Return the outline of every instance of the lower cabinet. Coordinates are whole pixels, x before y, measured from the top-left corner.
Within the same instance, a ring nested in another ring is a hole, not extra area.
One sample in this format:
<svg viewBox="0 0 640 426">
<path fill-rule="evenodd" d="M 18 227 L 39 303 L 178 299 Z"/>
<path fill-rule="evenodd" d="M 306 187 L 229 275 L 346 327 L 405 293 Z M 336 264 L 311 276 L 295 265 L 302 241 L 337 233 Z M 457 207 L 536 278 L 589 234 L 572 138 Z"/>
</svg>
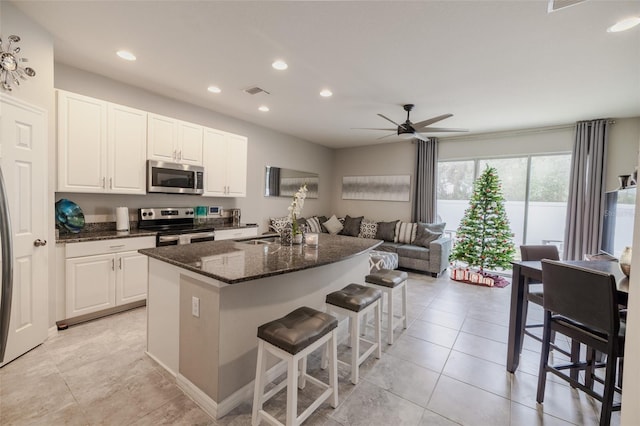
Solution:
<svg viewBox="0 0 640 426">
<path fill-rule="evenodd" d="M 70 318 L 103 310 L 145 299 L 147 294 L 148 276 L 148 257 L 137 252 L 138 249 L 155 247 L 155 237 L 137 238 L 97 241 L 67 244 L 65 256 L 65 263 L 66 317 Z"/>
</svg>

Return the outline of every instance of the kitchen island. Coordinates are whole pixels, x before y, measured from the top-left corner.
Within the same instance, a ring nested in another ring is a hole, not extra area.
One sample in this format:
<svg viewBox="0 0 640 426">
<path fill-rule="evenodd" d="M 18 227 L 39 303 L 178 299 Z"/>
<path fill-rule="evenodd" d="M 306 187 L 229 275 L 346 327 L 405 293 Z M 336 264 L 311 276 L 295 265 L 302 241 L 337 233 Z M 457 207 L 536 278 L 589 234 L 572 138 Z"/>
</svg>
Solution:
<svg viewBox="0 0 640 426">
<path fill-rule="evenodd" d="M 369 270 L 368 252 L 382 242 L 377 240 L 321 234 L 316 249 L 302 245 L 283 246 L 276 242 L 265 244 L 258 242 L 212 241 L 180 246 L 159 247 L 139 251 L 149 257 L 149 268 L 147 353 L 174 376 L 182 389 L 213 417 L 220 418 L 244 401 L 251 401 L 257 353 L 257 327 L 304 305 L 324 311 L 325 295 L 352 282 L 362 283 Z M 282 368 L 272 368 L 269 373 L 275 378 Z"/>
</svg>

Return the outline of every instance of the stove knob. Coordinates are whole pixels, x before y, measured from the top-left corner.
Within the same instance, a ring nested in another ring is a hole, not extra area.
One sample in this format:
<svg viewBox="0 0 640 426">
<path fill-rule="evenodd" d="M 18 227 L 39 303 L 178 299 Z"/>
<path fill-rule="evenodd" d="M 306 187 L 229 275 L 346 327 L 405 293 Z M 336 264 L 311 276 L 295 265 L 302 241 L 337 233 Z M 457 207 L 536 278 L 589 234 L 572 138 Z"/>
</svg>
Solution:
<svg viewBox="0 0 640 426">
<path fill-rule="evenodd" d="M 149 212 L 148 215 L 149 216 L 153 216 L 154 213 L 153 212 Z"/>
<path fill-rule="evenodd" d="M 147 215 L 146 211 L 145 213 L 144 211 L 142 214 L 143 217 L 146 217 Z"/>
</svg>

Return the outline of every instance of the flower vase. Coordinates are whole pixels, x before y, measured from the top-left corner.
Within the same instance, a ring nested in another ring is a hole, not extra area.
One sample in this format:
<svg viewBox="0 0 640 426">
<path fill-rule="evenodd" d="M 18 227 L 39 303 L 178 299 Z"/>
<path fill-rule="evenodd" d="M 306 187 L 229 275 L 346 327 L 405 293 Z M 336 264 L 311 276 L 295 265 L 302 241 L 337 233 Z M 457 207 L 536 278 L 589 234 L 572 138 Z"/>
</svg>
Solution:
<svg viewBox="0 0 640 426">
<path fill-rule="evenodd" d="M 632 248 L 628 246 L 624 248 L 622 252 L 619 260 L 619 264 L 620 268 L 624 274 L 628 277 L 630 274 L 632 254 Z"/>
<path fill-rule="evenodd" d="M 303 238 L 303 234 L 301 233 L 296 233 L 298 234 L 293 234 L 292 239 L 292 243 L 295 244 L 302 244 Z"/>
<path fill-rule="evenodd" d="M 280 235 L 281 245 L 284 245 L 289 246 L 292 244 L 293 240 L 293 232 L 291 228 L 292 227 L 286 227 L 281 231 Z"/>
</svg>

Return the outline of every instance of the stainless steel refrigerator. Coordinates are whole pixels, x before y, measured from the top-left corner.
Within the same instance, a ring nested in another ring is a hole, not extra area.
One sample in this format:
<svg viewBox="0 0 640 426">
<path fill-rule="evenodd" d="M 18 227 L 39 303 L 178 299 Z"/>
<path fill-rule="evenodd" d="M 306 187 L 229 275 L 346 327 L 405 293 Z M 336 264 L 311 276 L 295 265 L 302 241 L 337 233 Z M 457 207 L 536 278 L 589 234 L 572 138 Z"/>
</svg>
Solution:
<svg viewBox="0 0 640 426">
<path fill-rule="evenodd" d="M 0 292 L 0 364 L 4 362 L 4 357 L 7 345 L 11 315 L 11 308 L 13 284 L 13 254 L 11 226 L 8 195 L 6 189 L 2 171 L 0 168 L 0 249 L 1 255 L 0 260 L 2 269 L 1 274 L 2 279 Z"/>
</svg>

